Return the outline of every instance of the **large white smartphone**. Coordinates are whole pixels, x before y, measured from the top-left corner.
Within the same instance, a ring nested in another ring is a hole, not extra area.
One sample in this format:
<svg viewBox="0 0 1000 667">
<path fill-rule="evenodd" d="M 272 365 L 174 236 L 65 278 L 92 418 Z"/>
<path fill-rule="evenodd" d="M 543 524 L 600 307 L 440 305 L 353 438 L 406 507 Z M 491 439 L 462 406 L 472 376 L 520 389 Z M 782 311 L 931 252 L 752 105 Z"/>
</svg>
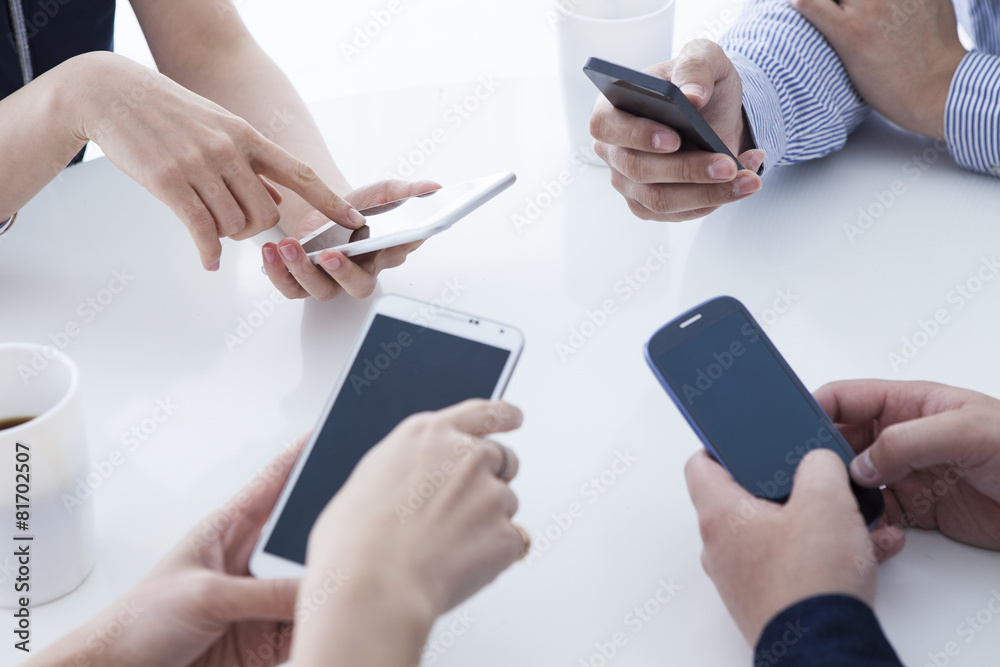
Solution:
<svg viewBox="0 0 1000 667">
<path fill-rule="evenodd" d="M 262 578 L 302 577 L 309 532 L 325 506 L 345 482 L 360 458 L 405 418 L 420 411 L 437 410 L 471 398 L 498 398 L 502 395 L 523 347 L 523 334 L 516 328 L 455 311 L 437 309 L 423 302 L 396 295 L 385 295 L 375 302 L 309 442 L 305 446 L 264 528 L 251 556 L 249 567 L 253 575 Z"/>
<path fill-rule="evenodd" d="M 343 228 L 331 221 L 299 241 L 313 264 L 317 263 L 319 254 L 325 249 L 335 249 L 347 256 L 355 256 L 390 247 L 426 239 L 448 228 L 513 184 L 517 178 L 513 172 L 506 172 L 477 180 L 450 186 L 361 210 L 367 221 L 366 225 L 352 233 L 347 244 L 342 243 Z"/>
</svg>

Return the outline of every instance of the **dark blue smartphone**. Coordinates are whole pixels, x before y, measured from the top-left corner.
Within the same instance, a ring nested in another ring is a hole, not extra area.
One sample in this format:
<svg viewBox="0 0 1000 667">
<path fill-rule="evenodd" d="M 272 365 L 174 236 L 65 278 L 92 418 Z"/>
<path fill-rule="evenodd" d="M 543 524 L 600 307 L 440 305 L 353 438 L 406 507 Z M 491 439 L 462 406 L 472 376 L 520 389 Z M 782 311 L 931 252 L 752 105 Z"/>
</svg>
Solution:
<svg viewBox="0 0 1000 667">
<path fill-rule="evenodd" d="M 735 298 L 724 296 L 707 301 L 663 326 L 647 342 L 644 353 L 651 369 L 707 449 L 744 489 L 759 497 L 783 504 L 789 498 L 796 466 L 808 451 L 822 447 L 836 452 L 847 466 L 856 454 L 743 305 Z M 880 490 L 863 488 L 850 482 L 866 524 L 872 528 L 884 513 L 884 501 Z"/>
</svg>

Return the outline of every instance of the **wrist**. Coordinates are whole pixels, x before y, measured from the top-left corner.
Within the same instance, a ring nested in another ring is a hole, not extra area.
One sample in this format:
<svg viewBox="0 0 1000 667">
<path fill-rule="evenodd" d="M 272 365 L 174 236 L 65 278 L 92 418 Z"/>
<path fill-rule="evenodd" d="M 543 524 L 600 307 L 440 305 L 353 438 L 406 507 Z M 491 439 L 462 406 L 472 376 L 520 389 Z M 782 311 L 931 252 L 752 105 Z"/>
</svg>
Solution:
<svg viewBox="0 0 1000 667">
<path fill-rule="evenodd" d="M 422 650 L 437 615 L 430 599 L 392 568 L 396 564 L 379 566 L 367 560 L 364 566 L 341 568 L 307 565 L 307 574 L 300 587 L 296 618 L 296 641 L 292 663 L 297 666 L 316 665 L 334 666 L 358 664 L 403 665 L 417 664 Z M 329 593 L 330 581 L 338 581 L 339 586 Z"/>
<path fill-rule="evenodd" d="M 947 56 L 938 60 L 937 73 L 930 79 L 936 82 L 928 93 L 932 104 L 925 105 L 925 113 L 921 115 L 914 127 L 908 128 L 922 135 L 937 139 L 945 139 L 945 119 L 947 106 L 951 91 L 952 83 L 959 67 L 968 52 L 962 48 Z M 920 108 L 919 104 L 913 108 Z"/>
</svg>

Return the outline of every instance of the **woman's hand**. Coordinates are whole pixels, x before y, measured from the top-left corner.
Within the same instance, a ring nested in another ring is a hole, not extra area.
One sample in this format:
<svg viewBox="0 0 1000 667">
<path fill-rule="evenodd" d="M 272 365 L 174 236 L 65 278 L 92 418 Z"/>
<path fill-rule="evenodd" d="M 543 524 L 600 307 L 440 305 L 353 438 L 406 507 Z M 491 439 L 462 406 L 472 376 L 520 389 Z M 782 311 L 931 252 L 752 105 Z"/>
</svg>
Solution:
<svg viewBox="0 0 1000 667">
<path fill-rule="evenodd" d="M 108 608 L 24 665 L 28 667 L 87 664 L 91 667 L 135 665 L 150 667 L 271 667 L 286 661 L 290 648 L 298 580 L 258 580 L 249 576 L 248 559 L 301 448 L 301 443 L 286 450 L 227 504 L 204 519 L 143 579 Z"/>
<path fill-rule="evenodd" d="M 278 224 L 280 195 L 267 179 L 290 189 L 328 218 L 350 230 L 364 225 L 364 219 L 353 206 L 330 190 L 309 167 L 260 134 L 249 123 L 160 74 L 115 54 L 94 52 L 67 61 L 76 69 L 74 79 L 89 92 L 64 103 L 78 106 L 80 122 L 76 132 L 82 141 L 91 140 L 124 172 L 169 206 L 189 229 L 206 269 L 217 270 L 221 254 L 220 238 L 246 239 Z"/>
<path fill-rule="evenodd" d="M 404 421 L 362 459 L 350 478 L 321 515 L 309 538 L 307 572 L 300 590 L 300 600 L 309 600 L 321 591 L 327 572 L 343 571 L 347 582 L 298 627 L 293 662 L 297 665 L 416 665 L 433 620 L 483 587 L 527 551 L 525 533 L 510 523 L 519 503 L 507 484 L 517 472 L 518 461 L 511 451 L 484 436 L 520 427 L 521 411 L 502 401 L 471 400 L 438 412 L 419 414 Z"/>
<path fill-rule="evenodd" d="M 327 250 L 319 254 L 319 264 L 314 265 L 303 250 L 297 238 L 301 238 L 329 222 L 329 218 L 318 210 L 306 216 L 295 228 L 296 238 L 287 238 L 276 244 L 267 242 L 262 249 L 263 265 L 268 276 L 281 293 L 288 298 L 303 298 L 311 296 L 325 302 L 345 292 L 354 298 L 365 298 L 371 295 L 376 287 L 378 274 L 385 269 L 399 266 L 411 252 L 420 246 L 422 241 L 396 246 L 349 258 L 339 251 Z M 396 180 L 384 180 L 358 188 L 347 195 L 345 199 L 359 210 L 436 190 L 442 186 L 432 181 L 407 182 Z M 349 243 L 351 232 L 345 228 L 340 243 Z M 378 226 L 378 216 L 373 216 L 369 223 Z"/>
</svg>

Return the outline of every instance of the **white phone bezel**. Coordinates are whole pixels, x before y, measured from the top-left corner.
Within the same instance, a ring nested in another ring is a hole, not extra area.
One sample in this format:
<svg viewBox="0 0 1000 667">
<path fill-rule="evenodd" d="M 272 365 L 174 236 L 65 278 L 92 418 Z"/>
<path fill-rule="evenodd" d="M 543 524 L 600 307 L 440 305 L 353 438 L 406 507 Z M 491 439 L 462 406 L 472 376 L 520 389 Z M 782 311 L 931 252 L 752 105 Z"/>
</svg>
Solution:
<svg viewBox="0 0 1000 667">
<path fill-rule="evenodd" d="M 316 265 L 320 253 L 330 249 L 338 251 L 349 257 L 426 239 L 446 229 L 512 185 L 516 179 L 514 172 L 505 172 L 459 185 L 482 184 L 461 199 L 436 211 L 424 220 L 421 225 L 410 229 L 383 236 L 356 241 L 307 253 L 307 257 Z M 337 224 L 331 221 L 300 240 L 300 244 L 304 244 Z"/>
<path fill-rule="evenodd" d="M 250 572 L 257 578 L 298 578 L 304 574 L 304 565 L 264 551 L 277 520 L 280 516 L 336 400 L 347 381 L 349 373 L 377 315 L 382 315 L 417 324 L 423 327 L 472 340 L 510 351 L 510 355 L 496 383 L 491 398 L 501 398 L 524 345 L 523 333 L 517 328 L 448 309 L 443 309 L 428 303 L 394 294 L 386 294 L 376 300 L 366 317 L 356 341 L 309 440 L 303 449 L 267 521 L 253 550 L 249 563 Z"/>
</svg>

